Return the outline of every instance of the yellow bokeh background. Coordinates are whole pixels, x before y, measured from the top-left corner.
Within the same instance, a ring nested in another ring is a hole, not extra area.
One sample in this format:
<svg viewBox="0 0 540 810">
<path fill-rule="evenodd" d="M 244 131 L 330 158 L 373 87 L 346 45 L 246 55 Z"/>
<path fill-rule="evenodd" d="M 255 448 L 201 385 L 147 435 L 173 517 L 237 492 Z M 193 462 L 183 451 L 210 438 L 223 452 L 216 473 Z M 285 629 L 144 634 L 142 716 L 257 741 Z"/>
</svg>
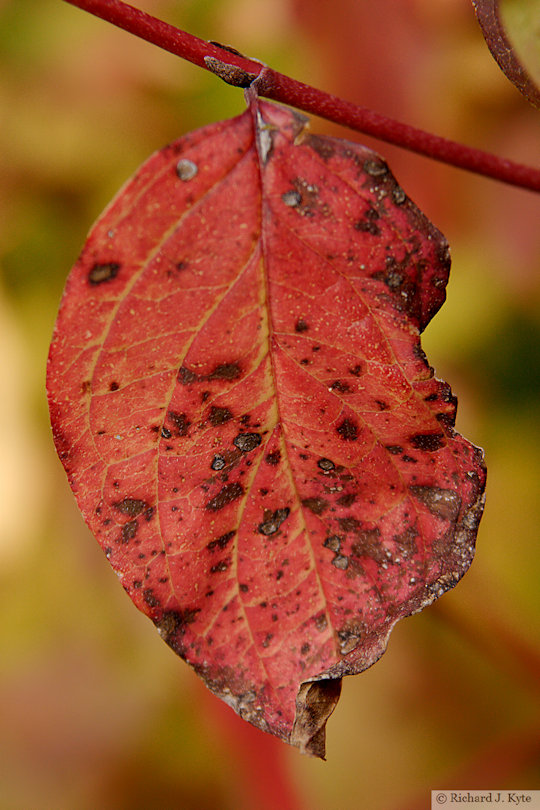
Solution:
<svg viewBox="0 0 540 810">
<path fill-rule="evenodd" d="M 190 129 L 242 112 L 243 94 L 215 77 L 58 0 L 0 0 L 0 720 L 0 810 L 265 810 L 269 801 L 256 790 L 258 774 L 222 710 L 131 604 L 80 517 L 52 444 L 45 397 L 45 361 L 63 284 L 90 227 L 115 192 L 149 154 Z M 475 562 L 463 581 L 437 604 L 397 626 L 383 659 L 363 675 L 345 680 L 341 701 L 328 726 L 326 763 L 310 760 L 283 744 L 281 765 L 305 810 L 418 810 L 429 806 L 430 789 L 540 788 L 540 196 L 455 170 L 314 119 L 312 129 L 368 143 L 386 156 L 401 185 L 450 240 L 454 262 L 446 304 L 426 331 L 423 344 L 431 363 L 459 397 L 458 430 L 485 449 L 488 466 L 488 497 Z M 484 43 L 467 0 L 142 0 L 139 7 L 203 38 L 221 41 L 300 79 L 407 122 L 531 165 L 540 162 L 540 118 L 498 70 Z"/>
</svg>

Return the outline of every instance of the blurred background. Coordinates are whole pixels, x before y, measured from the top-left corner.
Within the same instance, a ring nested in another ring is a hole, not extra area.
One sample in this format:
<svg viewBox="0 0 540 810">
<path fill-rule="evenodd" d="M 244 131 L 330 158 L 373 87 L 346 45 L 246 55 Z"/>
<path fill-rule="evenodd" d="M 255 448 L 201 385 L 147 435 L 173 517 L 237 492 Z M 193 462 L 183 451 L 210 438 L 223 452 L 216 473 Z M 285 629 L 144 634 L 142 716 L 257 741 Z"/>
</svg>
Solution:
<svg viewBox="0 0 540 810">
<path fill-rule="evenodd" d="M 58 0 L 0 0 L 0 810 L 322 810 L 422 810 L 433 789 L 540 788 L 540 196 L 443 166 L 314 119 L 312 129 L 367 143 L 386 156 L 401 185 L 450 240 L 454 262 L 446 304 L 426 331 L 423 343 L 431 363 L 459 397 L 458 429 L 487 452 L 488 494 L 474 565 L 463 581 L 436 605 L 396 626 L 383 659 L 363 675 L 345 679 L 341 701 L 327 728 L 327 762 L 314 761 L 246 726 L 200 685 L 191 670 L 162 642 L 151 623 L 134 609 L 79 515 L 52 444 L 45 395 L 45 368 L 48 345 L 65 279 L 92 223 L 119 187 L 149 154 L 189 130 L 243 111 L 242 93 L 201 70 Z M 484 43 L 467 0 L 142 0 L 140 8 L 203 38 L 224 42 L 297 78 L 406 122 L 522 162 L 539 165 L 540 118 L 499 71 Z"/>
</svg>

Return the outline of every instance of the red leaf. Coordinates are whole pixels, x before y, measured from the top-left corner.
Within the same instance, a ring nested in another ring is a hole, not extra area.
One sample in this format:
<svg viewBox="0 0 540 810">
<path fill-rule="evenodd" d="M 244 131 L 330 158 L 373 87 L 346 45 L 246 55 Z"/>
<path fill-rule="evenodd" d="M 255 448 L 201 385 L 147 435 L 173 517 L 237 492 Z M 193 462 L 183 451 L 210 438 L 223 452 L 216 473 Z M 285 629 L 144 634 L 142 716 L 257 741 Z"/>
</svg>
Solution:
<svg viewBox="0 0 540 810">
<path fill-rule="evenodd" d="M 514 84 L 533 106 L 540 107 L 540 90 L 535 83 L 523 65 L 510 41 L 500 16 L 500 0 L 472 0 L 473 7 L 484 37 L 493 57 L 507 78 Z"/>
<path fill-rule="evenodd" d="M 54 438 L 81 510 L 135 604 L 155 622 L 163 638 L 241 717 L 313 754 L 324 756 L 324 725 L 339 697 L 340 677 L 369 668 L 384 651 L 391 628 L 401 618 L 422 609 L 458 581 L 472 560 L 485 476 L 481 452 L 453 431 L 456 402 L 447 385 L 435 379 L 420 347 L 419 333 L 443 302 L 449 267 L 447 244 L 396 183 L 382 159 L 360 145 L 305 133 L 305 120 L 284 108 L 254 100 L 244 115 L 191 133 L 152 156 L 119 194 L 94 227 L 68 281 L 50 351 L 48 381 Z"/>
</svg>

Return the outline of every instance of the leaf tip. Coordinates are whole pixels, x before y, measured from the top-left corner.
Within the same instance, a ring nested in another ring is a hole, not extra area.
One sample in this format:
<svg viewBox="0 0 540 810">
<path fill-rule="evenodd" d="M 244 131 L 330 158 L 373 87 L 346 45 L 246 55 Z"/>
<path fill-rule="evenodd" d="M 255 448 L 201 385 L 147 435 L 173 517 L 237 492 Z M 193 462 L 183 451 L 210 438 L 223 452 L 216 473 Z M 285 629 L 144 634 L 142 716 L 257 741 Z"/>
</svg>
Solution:
<svg viewBox="0 0 540 810">
<path fill-rule="evenodd" d="M 310 681 L 302 683 L 299 689 L 296 700 L 296 715 L 290 738 L 290 744 L 298 747 L 301 753 L 325 760 L 326 723 L 338 703 L 341 691 L 341 678 L 332 678 L 315 681 Z"/>
</svg>

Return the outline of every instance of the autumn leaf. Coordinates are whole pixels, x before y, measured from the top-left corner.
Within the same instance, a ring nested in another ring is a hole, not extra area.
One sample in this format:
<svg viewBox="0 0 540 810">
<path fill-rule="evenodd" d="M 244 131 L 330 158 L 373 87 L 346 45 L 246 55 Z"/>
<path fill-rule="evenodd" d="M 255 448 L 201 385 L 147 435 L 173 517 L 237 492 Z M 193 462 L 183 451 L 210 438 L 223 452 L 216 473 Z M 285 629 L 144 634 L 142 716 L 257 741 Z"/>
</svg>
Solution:
<svg viewBox="0 0 540 810">
<path fill-rule="evenodd" d="M 534 23 L 537 18 L 539 8 L 537 0 L 523 0 L 519 3 L 507 4 L 506 10 L 499 0 L 471 0 L 484 37 L 493 56 L 506 76 L 535 107 L 540 107 L 540 90 L 524 64 L 516 49 L 512 34 L 507 28 L 509 19 L 513 24 L 514 37 L 530 45 L 526 50 L 530 60 L 534 52 L 536 73 L 538 73 L 540 62 L 537 41 L 537 31 L 534 32 Z M 526 31 L 533 31 L 532 36 L 527 37 Z"/>
<path fill-rule="evenodd" d="M 428 605 L 456 583 L 470 565 L 482 507 L 485 475 L 481 452 L 454 431 L 456 403 L 448 385 L 436 379 L 420 347 L 419 334 L 443 302 L 450 264 L 446 240 L 410 201 L 379 155 L 357 144 L 307 133 L 306 120 L 285 108 L 257 100 L 253 93 L 246 113 L 189 134 L 152 156 L 118 195 L 93 228 L 68 281 L 50 350 L 48 384 L 54 440 L 83 514 L 134 603 L 153 620 L 165 641 L 196 670 L 211 690 L 248 721 L 311 754 L 324 756 L 324 723 L 338 701 L 341 677 L 367 669 L 381 656 L 394 623 Z"/>
</svg>

